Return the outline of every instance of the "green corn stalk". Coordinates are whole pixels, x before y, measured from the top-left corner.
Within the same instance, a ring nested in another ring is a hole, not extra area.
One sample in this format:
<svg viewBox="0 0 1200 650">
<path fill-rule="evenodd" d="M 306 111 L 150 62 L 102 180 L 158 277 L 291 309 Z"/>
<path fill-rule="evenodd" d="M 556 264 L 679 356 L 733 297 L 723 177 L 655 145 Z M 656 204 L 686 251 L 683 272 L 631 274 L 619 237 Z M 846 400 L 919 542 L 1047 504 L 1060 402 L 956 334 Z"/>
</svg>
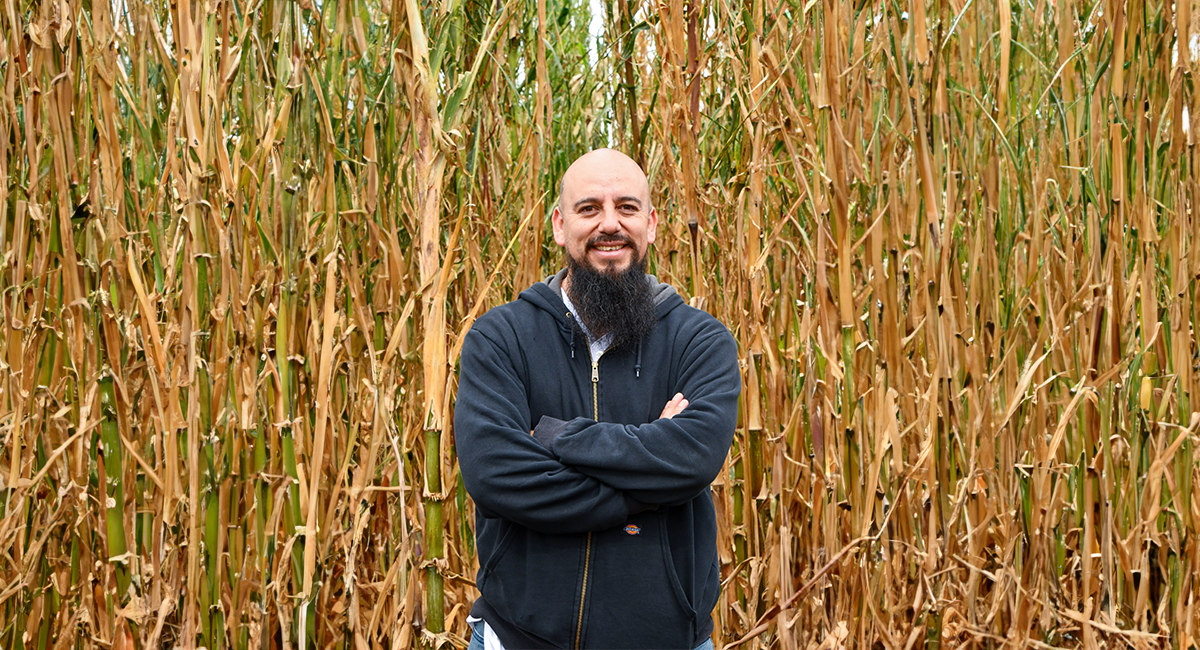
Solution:
<svg viewBox="0 0 1200 650">
<path fill-rule="evenodd" d="M 276 328 L 276 355 L 285 415 L 288 423 L 280 428 L 280 442 L 284 473 L 290 479 L 287 483 L 288 499 L 288 508 L 285 512 L 284 521 L 285 531 L 295 531 L 304 521 L 300 504 L 299 479 L 293 431 L 291 423 L 294 413 L 293 389 L 291 383 L 291 362 L 288 358 L 290 327 L 295 308 L 295 300 L 287 281 L 281 290 L 280 305 Z M 292 546 L 292 561 L 293 579 L 297 589 L 303 583 L 304 542 L 298 539 Z M 309 615 L 306 620 L 310 629 L 297 629 L 297 635 L 309 635 L 310 647 L 315 647 L 315 638 L 311 638 L 315 630 L 315 617 Z M 314 601 L 310 601 L 310 609 Z"/>
<path fill-rule="evenodd" d="M 116 400 L 112 375 L 106 374 L 99 381 L 100 389 L 102 421 L 100 425 L 99 451 L 103 462 L 106 503 L 107 554 L 109 558 L 117 558 L 115 569 L 118 590 L 117 599 L 123 601 L 129 589 L 131 581 L 124 525 L 124 493 L 120 438 L 116 413 Z"/>
<path fill-rule="evenodd" d="M 933 609 L 926 614 L 925 645 L 926 650 L 939 650 L 941 646 L 941 640 L 943 621 L 943 615 L 940 610 Z"/>
<path fill-rule="evenodd" d="M 266 605 L 269 597 L 266 588 L 272 577 L 271 567 L 275 548 L 274 531 L 267 532 L 267 524 L 272 504 L 268 480 L 263 474 L 268 469 L 266 445 L 261 427 L 256 426 L 249 431 L 252 444 L 249 476 L 256 477 L 250 487 L 252 496 L 254 517 L 253 521 L 254 549 L 256 553 L 254 566 L 262 586 L 257 595 L 257 601 L 248 601 L 262 609 L 265 618 Z M 242 642 L 241 650 L 245 649 L 249 643 L 249 630 L 248 625 L 246 630 L 247 638 Z M 264 621 L 261 630 L 269 629 L 268 621 Z"/>
<path fill-rule="evenodd" d="M 205 512 L 204 546 L 207 593 L 202 595 L 201 608 L 202 618 L 207 620 L 203 633 L 207 638 L 208 647 L 216 649 L 224 647 L 225 636 L 224 627 L 224 616 L 219 605 L 221 598 L 219 574 L 220 570 L 221 550 L 219 538 L 221 522 L 220 517 L 220 481 L 214 457 L 214 446 L 219 443 L 212 441 L 202 447 L 207 469 L 203 495 Z"/>
<path fill-rule="evenodd" d="M 1180 648 L 1181 628 L 1186 624 L 1181 616 L 1181 607 L 1180 598 L 1183 585 L 1183 576 L 1179 556 L 1172 550 L 1168 550 L 1167 565 L 1167 576 L 1170 600 L 1171 622 L 1171 636 L 1173 648 Z"/>
<path fill-rule="evenodd" d="M 36 640 L 36 650 L 48 650 L 51 640 L 50 635 L 53 622 L 57 615 L 60 605 L 60 597 L 53 583 L 49 578 L 51 571 L 49 563 L 44 557 L 41 561 L 42 567 L 42 584 L 48 585 L 42 596 L 44 600 L 44 609 Z"/>
<path fill-rule="evenodd" d="M 425 542 L 427 556 L 432 563 L 445 557 L 443 504 L 440 499 L 430 498 L 425 500 Z M 430 628 L 435 631 L 444 631 L 444 578 L 436 566 L 431 566 L 427 572 L 427 612 Z M 440 494 L 442 490 L 440 464 L 441 429 L 426 429 L 425 434 L 425 475 L 431 493 Z"/>
<path fill-rule="evenodd" d="M 734 551 L 735 565 L 741 566 L 747 556 L 747 544 L 744 513 L 745 503 L 745 464 L 742 441 L 735 438 L 731 452 L 735 459 L 731 466 L 732 500 L 732 514 L 734 533 Z M 734 583 L 739 604 L 745 608 L 747 599 L 743 581 L 739 580 Z"/>
</svg>

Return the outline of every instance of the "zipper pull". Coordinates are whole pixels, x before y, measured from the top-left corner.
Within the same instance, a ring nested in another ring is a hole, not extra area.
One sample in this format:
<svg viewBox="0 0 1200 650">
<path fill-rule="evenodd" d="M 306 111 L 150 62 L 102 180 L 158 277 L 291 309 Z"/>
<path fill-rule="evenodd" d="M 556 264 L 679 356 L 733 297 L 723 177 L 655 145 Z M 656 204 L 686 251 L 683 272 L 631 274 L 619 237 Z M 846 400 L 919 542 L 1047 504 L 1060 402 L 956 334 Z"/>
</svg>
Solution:
<svg viewBox="0 0 1200 650">
<path fill-rule="evenodd" d="M 592 370 L 591 381 L 594 383 L 598 383 L 598 363 L 593 360 L 592 366 Z"/>
</svg>

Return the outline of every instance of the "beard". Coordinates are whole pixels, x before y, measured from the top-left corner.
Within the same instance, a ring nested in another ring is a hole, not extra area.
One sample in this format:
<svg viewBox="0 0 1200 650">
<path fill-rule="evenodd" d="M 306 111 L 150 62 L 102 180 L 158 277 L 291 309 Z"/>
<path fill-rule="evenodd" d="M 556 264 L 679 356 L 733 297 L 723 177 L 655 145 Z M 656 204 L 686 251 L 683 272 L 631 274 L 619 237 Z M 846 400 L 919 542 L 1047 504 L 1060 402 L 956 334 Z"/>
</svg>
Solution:
<svg viewBox="0 0 1200 650">
<path fill-rule="evenodd" d="M 653 330 L 657 320 L 655 305 L 647 277 L 645 256 L 638 257 L 635 248 L 634 258 L 624 271 L 606 271 L 598 269 L 586 262 L 581 263 L 568 253 L 567 260 L 570 280 L 568 294 L 580 319 L 594 337 L 599 338 L 612 333 L 613 338 L 610 348 L 615 350 L 639 341 Z M 589 242 L 589 247 L 613 242 Z"/>
</svg>

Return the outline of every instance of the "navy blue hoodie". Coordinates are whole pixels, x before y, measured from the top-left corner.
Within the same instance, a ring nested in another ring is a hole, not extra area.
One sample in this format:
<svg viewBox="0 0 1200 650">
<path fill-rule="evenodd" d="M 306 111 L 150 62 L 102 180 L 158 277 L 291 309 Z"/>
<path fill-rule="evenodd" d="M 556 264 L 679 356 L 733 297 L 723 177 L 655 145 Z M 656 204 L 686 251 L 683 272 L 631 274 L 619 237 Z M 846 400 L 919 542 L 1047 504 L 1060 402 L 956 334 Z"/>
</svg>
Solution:
<svg viewBox="0 0 1200 650">
<path fill-rule="evenodd" d="M 488 622 L 508 650 L 527 648 L 693 648 L 712 635 L 711 611 L 720 592 L 715 515 L 709 486 L 722 468 L 735 431 L 740 385 L 736 344 L 729 331 L 709 314 L 686 305 L 673 289 L 653 279 L 658 324 L 640 343 L 608 351 L 593 365 L 587 343 L 560 297 L 563 272 L 522 292 L 518 300 L 490 310 L 475 323 L 464 341 L 454 423 L 457 454 L 464 483 L 476 506 L 476 531 L 480 568 L 476 583 L 482 595 L 471 611 Z M 678 392 L 690 401 L 688 407 L 672 419 L 659 419 L 663 406 Z"/>
</svg>

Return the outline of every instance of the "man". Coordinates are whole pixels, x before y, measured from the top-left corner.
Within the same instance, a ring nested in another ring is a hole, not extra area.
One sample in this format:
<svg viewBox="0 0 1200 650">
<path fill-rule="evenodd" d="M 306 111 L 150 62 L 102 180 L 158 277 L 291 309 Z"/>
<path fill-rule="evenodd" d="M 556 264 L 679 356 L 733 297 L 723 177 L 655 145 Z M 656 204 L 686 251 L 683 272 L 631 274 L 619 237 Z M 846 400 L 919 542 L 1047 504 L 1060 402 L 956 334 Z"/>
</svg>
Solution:
<svg viewBox="0 0 1200 650">
<path fill-rule="evenodd" d="M 735 429 L 740 382 L 735 342 L 728 330 L 708 314 L 687 306 L 672 288 L 645 274 L 645 257 L 659 223 L 644 173 L 632 159 L 613 150 L 596 150 L 576 160 L 563 177 L 560 201 L 551 218 L 556 242 L 565 249 L 567 268 L 521 293 L 517 300 L 489 311 L 474 324 L 463 346 L 454 424 L 457 452 L 464 483 L 475 503 L 480 593 L 469 618 L 475 630 L 471 648 L 514 650 L 521 648 L 712 648 L 712 613 L 719 591 L 716 521 L 709 485 L 722 468 Z"/>
</svg>

